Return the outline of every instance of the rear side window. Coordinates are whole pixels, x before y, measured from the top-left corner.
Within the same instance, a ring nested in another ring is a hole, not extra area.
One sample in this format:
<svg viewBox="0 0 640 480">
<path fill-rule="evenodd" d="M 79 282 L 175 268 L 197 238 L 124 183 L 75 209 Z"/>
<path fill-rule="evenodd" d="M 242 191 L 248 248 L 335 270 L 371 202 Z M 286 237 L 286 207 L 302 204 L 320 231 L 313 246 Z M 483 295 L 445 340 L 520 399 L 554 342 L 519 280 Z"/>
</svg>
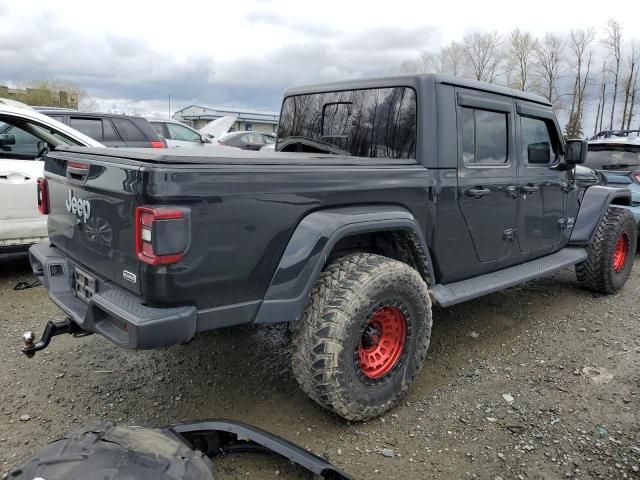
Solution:
<svg viewBox="0 0 640 480">
<path fill-rule="evenodd" d="M 150 123 L 156 132 L 160 137 L 165 137 L 164 128 L 162 123 L 158 122 L 150 122 Z"/>
<path fill-rule="evenodd" d="M 136 126 L 134 122 L 128 119 L 122 118 L 112 118 L 114 124 L 118 132 L 124 141 L 128 142 L 147 141 L 145 134 Z"/>
<path fill-rule="evenodd" d="M 83 133 L 93 139 L 99 141 L 103 141 L 102 120 L 98 118 L 92 118 L 70 117 L 70 126 L 75 129 Z"/>
<path fill-rule="evenodd" d="M 547 165 L 555 161 L 557 152 L 557 145 L 553 140 L 547 124 L 543 119 L 524 116 L 520 116 L 520 121 L 521 129 L 522 149 L 521 156 L 530 165 Z"/>
<path fill-rule="evenodd" d="M 461 111 L 462 123 L 462 156 L 465 164 L 483 164 L 488 165 L 505 164 L 508 159 L 508 114 L 504 113 L 472 108 L 462 107 Z"/>
<path fill-rule="evenodd" d="M 169 134 L 170 139 L 181 141 L 194 142 L 200 143 L 202 137 L 196 132 L 184 126 L 172 123 L 167 123 L 167 127 Z"/>
<path fill-rule="evenodd" d="M 588 153 L 585 166 L 595 169 L 634 171 L 640 169 L 640 144 L 610 143 L 611 144 L 601 143 L 594 143 L 588 145 Z"/>
<path fill-rule="evenodd" d="M 115 130 L 110 120 L 108 119 L 102 119 L 103 127 L 103 141 L 121 141 Z"/>
<path fill-rule="evenodd" d="M 312 94 L 287 97 L 283 104 L 278 133 L 278 149 L 286 151 L 301 151 L 326 152 L 364 157 L 385 158 L 416 158 L 416 136 L 417 108 L 415 91 L 408 87 L 396 87 Z"/>
</svg>

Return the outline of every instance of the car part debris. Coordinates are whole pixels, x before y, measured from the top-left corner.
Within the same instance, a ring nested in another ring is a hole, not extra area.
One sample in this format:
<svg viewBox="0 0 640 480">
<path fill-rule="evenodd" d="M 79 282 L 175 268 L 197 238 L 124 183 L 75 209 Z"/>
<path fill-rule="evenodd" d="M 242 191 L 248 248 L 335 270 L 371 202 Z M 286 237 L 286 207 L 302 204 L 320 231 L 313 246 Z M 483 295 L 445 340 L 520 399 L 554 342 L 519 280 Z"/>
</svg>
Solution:
<svg viewBox="0 0 640 480">
<path fill-rule="evenodd" d="M 80 480 L 102 478 L 113 480 L 214 480 L 213 460 L 218 455 L 240 453 L 267 453 L 281 456 L 319 477 L 328 480 L 351 480 L 350 476 L 340 470 L 324 459 L 288 441 L 255 427 L 240 422 L 224 420 L 208 420 L 156 428 L 107 425 L 74 432 L 52 442 L 6 476 L 8 480 L 30 480 L 43 477 L 49 480 Z"/>
<path fill-rule="evenodd" d="M 30 283 L 25 281 L 21 281 L 16 284 L 13 289 L 14 290 L 18 291 L 20 290 L 24 290 L 40 286 L 44 286 L 43 285 L 40 281 L 41 280 L 36 280 Z"/>
</svg>

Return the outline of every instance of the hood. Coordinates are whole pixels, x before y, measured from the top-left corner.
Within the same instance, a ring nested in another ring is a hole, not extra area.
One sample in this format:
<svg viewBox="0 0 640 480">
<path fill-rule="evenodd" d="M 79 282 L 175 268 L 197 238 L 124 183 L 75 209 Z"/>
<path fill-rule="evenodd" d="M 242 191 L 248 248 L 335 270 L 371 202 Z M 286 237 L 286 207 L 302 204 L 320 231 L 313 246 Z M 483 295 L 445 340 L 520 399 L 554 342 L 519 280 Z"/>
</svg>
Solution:
<svg viewBox="0 0 640 480">
<path fill-rule="evenodd" d="M 199 130 L 200 133 L 207 136 L 211 138 L 218 139 L 227 132 L 234 124 L 237 120 L 237 116 L 226 116 L 210 122 Z"/>
</svg>

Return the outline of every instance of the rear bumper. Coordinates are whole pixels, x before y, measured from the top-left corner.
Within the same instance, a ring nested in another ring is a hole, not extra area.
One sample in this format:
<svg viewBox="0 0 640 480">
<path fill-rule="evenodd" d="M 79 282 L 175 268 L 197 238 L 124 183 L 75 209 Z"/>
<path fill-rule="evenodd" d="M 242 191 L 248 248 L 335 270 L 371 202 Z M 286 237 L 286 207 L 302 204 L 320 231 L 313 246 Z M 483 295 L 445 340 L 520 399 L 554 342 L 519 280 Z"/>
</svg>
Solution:
<svg viewBox="0 0 640 480">
<path fill-rule="evenodd" d="M 118 286 L 98 278 L 96 291 L 88 302 L 83 301 L 74 294 L 74 271 L 76 266 L 57 249 L 46 241 L 32 246 L 29 250 L 31 265 L 34 273 L 46 287 L 53 302 L 67 315 L 83 329 L 100 334 L 119 346 L 132 349 L 143 349 L 160 347 L 189 342 L 196 333 L 197 315 L 196 306 L 158 308 L 146 306 L 143 299 Z"/>
</svg>

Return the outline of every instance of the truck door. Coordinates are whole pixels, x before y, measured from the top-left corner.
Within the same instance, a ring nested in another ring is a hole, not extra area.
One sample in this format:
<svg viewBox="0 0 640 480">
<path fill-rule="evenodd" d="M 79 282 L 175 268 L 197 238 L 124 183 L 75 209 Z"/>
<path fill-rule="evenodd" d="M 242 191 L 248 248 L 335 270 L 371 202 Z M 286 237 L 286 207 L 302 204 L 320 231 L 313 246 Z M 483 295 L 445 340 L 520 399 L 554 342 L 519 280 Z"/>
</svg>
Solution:
<svg viewBox="0 0 640 480">
<path fill-rule="evenodd" d="M 458 169 L 458 202 L 473 242 L 479 262 L 492 262 L 510 257 L 515 242 L 517 214 L 517 177 L 513 120 L 514 114 L 513 99 L 498 95 L 474 93 L 463 89 L 457 89 Z"/>
<path fill-rule="evenodd" d="M 547 109 L 517 101 L 517 139 L 519 160 L 518 175 L 519 192 L 517 237 L 520 250 L 530 254 L 542 254 L 549 251 L 562 240 L 566 205 L 565 198 L 569 183 L 567 173 L 556 169 L 562 154 L 560 145 L 558 128 L 550 106 Z"/>
</svg>

